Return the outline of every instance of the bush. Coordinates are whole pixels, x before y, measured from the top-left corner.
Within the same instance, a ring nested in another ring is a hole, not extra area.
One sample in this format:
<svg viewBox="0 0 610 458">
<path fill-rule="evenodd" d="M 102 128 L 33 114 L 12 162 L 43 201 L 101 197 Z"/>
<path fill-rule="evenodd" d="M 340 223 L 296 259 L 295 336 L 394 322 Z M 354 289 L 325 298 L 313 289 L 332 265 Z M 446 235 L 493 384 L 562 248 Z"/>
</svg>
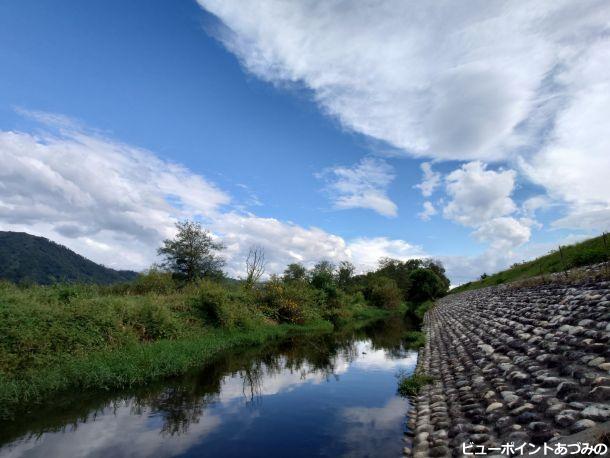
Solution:
<svg viewBox="0 0 610 458">
<path fill-rule="evenodd" d="M 129 288 L 133 293 L 138 294 L 154 293 L 159 294 L 167 294 L 176 290 L 176 284 L 171 273 L 162 271 L 156 268 L 152 268 L 145 273 L 140 274 L 132 283 Z"/>
<path fill-rule="evenodd" d="M 607 254 L 601 249 L 590 248 L 588 249 L 584 249 L 579 252 L 575 253 L 571 258 L 570 263 L 570 267 L 576 267 L 599 263 L 607 260 Z"/>
<path fill-rule="evenodd" d="M 176 338 L 178 331 L 178 325 L 170 311 L 165 306 L 158 304 L 147 302 L 139 306 L 134 307 L 131 312 L 128 319 L 128 323 L 136 332 L 140 340 L 154 340 L 164 338 Z"/>
<path fill-rule="evenodd" d="M 320 309 L 325 299 L 324 293 L 311 287 L 306 282 L 282 282 L 279 278 L 274 277 L 265 284 L 262 288 L 257 291 L 257 303 L 265 316 L 279 323 L 284 323 L 301 324 L 308 320 L 315 317 L 316 313 L 316 309 Z"/>
<path fill-rule="evenodd" d="M 205 320 L 211 325 L 229 328 L 237 327 L 242 328 L 250 328 L 256 318 L 256 312 L 251 308 L 252 298 L 247 292 L 232 290 L 226 286 L 209 280 L 203 280 L 198 285 L 197 293 L 193 299 L 192 303 L 202 314 Z"/>
<path fill-rule="evenodd" d="M 56 284 L 52 286 L 52 290 L 55 294 L 59 302 L 66 304 L 70 303 L 74 299 L 76 299 L 79 295 L 79 287 L 69 284 Z"/>
<path fill-rule="evenodd" d="M 397 286 L 395 281 L 382 276 L 372 278 L 367 289 L 367 293 L 368 299 L 373 306 L 389 309 L 394 309 L 398 308 L 402 300 L 402 292 Z"/>
</svg>

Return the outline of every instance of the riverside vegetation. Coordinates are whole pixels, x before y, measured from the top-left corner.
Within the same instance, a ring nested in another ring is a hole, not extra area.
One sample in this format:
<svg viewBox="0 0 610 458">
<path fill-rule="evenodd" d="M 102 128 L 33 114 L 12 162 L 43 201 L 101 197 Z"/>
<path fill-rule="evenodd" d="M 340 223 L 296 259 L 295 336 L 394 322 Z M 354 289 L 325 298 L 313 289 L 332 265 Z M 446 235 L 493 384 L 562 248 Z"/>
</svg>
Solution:
<svg viewBox="0 0 610 458">
<path fill-rule="evenodd" d="M 178 224 L 178 237 L 165 242 L 159 251 L 167 262 L 140 275 L 133 281 L 111 285 L 78 284 L 28 285 L 0 282 L 0 418 L 9 418 L 33 403 L 39 403 L 68 390 L 115 389 L 144 384 L 158 378 L 179 374 L 210 361 L 221 352 L 239 346 L 256 344 L 293 333 L 329 332 L 338 326 L 353 326 L 394 313 L 423 314 L 432 300 L 445 294 L 449 284 L 441 264 L 430 260 L 380 260 L 378 269 L 363 275 L 355 275 L 353 266 L 345 261 L 337 266 L 322 260 L 310 270 L 299 264 L 290 264 L 281 276 L 275 275 L 261 282 L 264 269 L 264 251 L 253 247 L 246 261 L 247 277 L 239 281 L 226 278 L 222 272 L 221 243 L 215 240 L 196 223 L 187 222 Z M 422 335 L 412 337 L 420 344 Z"/>
</svg>

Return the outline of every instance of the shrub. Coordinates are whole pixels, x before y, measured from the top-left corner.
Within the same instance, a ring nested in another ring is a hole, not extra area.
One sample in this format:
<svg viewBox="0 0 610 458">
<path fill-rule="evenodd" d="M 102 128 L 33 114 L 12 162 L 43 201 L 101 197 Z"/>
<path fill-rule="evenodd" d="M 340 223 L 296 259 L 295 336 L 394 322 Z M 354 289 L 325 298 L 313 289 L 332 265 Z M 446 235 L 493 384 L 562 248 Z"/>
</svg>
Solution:
<svg viewBox="0 0 610 458">
<path fill-rule="evenodd" d="M 52 286 L 52 290 L 55 294 L 59 302 L 66 304 L 70 303 L 74 299 L 76 299 L 79 295 L 79 288 L 76 286 L 68 284 L 57 284 Z"/>
<path fill-rule="evenodd" d="M 424 319 L 425 313 L 435 304 L 431 301 L 425 301 L 416 307 L 414 312 L 416 316 L 420 319 Z"/>
<path fill-rule="evenodd" d="M 171 313 L 165 306 L 158 304 L 147 302 L 133 308 L 128 319 L 128 324 L 134 328 L 140 340 L 154 340 L 164 338 L 173 338 L 177 336 L 178 330 L 178 325 Z"/>
<path fill-rule="evenodd" d="M 156 293 L 157 294 L 167 294 L 176 290 L 176 284 L 171 273 L 162 271 L 153 267 L 146 272 L 139 275 L 129 286 L 129 290 L 136 294 Z"/>
<path fill-rule="evenodd" d="M 397 286 L 395 281 L 383 276 L 379 276 L 373 278 L 369 284 L 366 295 L 373 306 L 389 309 L 397 309 L 402 300 L 402 292 Z"/>
<path fill-rule="evenodd" d="M 257 303 L 265 316 L 279 323 L 286 323 L 301 324 L 311 318 L 315 318 L 316 310 L 320 308 L 324 300 L 324 293 L 311 287 L 306 282 L 283 282 L 275 276 L 257 291 Z"/>
<path fill-rule="evenodd" d="M 214 326 L 219 326 L 227 328 L 239 327 L 240 328 L 246 328 L 250 327 L 256 319 L 260 318 L 257 314 L 252 305 L 253 299 L 247 292 L 229 289 L 227 286 L 208 280 L 204 280 L 199 282 L 196 294 L 191 303 L 200 311 L 207 322 Z"/>
</svg>

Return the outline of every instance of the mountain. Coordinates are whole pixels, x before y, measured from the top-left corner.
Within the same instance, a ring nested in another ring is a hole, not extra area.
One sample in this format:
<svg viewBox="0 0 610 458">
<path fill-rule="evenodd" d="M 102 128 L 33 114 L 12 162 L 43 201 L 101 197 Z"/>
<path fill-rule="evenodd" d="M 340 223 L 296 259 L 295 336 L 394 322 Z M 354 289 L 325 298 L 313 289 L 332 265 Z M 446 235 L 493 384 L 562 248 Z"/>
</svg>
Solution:
<svg viewBox="0 0 610 458">
<path fill-rule="evenodd" d="M 45 238 L 21 232 L 14 232 L 0 231 L 0 279 L 5 279 L 16 283 L 25 282 L 30 282 L 42 284 L 50 284 L 60 282 L 74 282 L 106 284 L 132 280 L 137 276 L 136 272 L 124 270 L 119 271 L 102 266 L 93 262 L 63 246 Z"/>
</svg>

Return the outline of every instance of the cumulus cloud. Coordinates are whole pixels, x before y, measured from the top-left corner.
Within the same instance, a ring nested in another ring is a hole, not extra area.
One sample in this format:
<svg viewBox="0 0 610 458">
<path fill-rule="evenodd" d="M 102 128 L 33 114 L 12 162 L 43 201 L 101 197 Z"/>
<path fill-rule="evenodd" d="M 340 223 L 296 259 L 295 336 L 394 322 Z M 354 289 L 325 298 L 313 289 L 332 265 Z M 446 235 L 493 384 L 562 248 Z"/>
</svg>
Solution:
<svg viewBox="0 0 610 458">
<path fill-rule="evenodd" d="M 347 242 L 341 237 L 329 233 L 319 228 L 305 228 L 294 224 L 283 222 L 273 218 L 264 218 L 249 214 L 245 215 L 235 212 L 228 212 L 216 217 L 211 223 L 211 227 L 223 240 L 226 246 L 225 254 L 228 260 L 227 270 L 230 275 L 237 277 L 244 272 L 246 257 L 251 246 L 259 246 L 264 249 L 267 262 L 266 270 L 270 273 L 281 273 L 289 263 L 301 263 L 309 267 L 322 258 L 335 262 L 346 259 L 351 259 Z"/>
<path fill-rule="evenodd" d="M 480 241 L 492 243 L 494 247 L 499 249 L 508 248 L 520 245 L 528 241 L 531 235 L 531 230 L 527 221 L 520 221 L 511 217 L 498 217 L 485 222 L 477 228 L 473 235 Z"/>
<path fill-rule="evenodd" d="M 520 245 L 528 241 L 531 235 L 531 226 L 536 223 L 530 218 L 522 218 L 518 220 L 510 215 L 517 211 L 517 207 L 511 196 L 515 185 L 516 172 L 512 170 L 488 170 L 486 165 L 479 161 L 474 161 L 466 164 L 446 176 L 446 190 L 450 200 L 443 209 L 443 216 L 466 226 L 475 228 L 473 235 L 478 241 L 490 243 L 493 247 L 505 249 Z"/>
<path fill-rule="evenodd" d="M 173 233 L 173 223 L 180 218 L 199 216 L 209 218 L 230 201 L 229 196 L 207 180 L 177 164 L 161 160 L 150 152 L 104 138 L 88 135 L 82 131 L 64 130 L 60 133 L 35 135 L 21 132 L 0 131 L 0 218 L 4 229 L 32 230 L 64 243 L 111 266 L 139 267 L 151 260 L 149 247 Z"/>
<path fill-rule="evenodd" d="M 602 230 L 610 228 L 610 181 L 607 174 L 610 169 L 610 157 L 607 138 L 607 114 L 610 110 L 610 42 L 606 35 L 579 55 L 575 56 L 570 66 L 557 73 L 556 79 L 566 93 L 563 110 L 558 113 L 554 122 L 554 128 L 548 141 L 540 151 L 530 157 L 522 157 L 520 162 L 524 172 L 532 181 L 543 186 L 555 200 L 566 202 L 568 206 L 568 215 L 557 222 L 559 226 L 581 227 Z"/>
<path fill-rule="evenodd" d="M 504 170 L 496 171 L 487 169 L 486 165 L 479 161 L 475 161 L 463 165 L 446 176 L 446 186 L 447 194 L 451 199 L 443 210 L 443 215 L 447 218 L 467 226 L 476 226 L 485 221 L 513 213 L 517 208 L 511 197 L 515 182 L 516 173 L 512 170 Z"/>
<path fill-rule="evenodd" d="M 390 239 L 384 237 L 364 238 L 365 237 L 352 240 L 349 245 L 350 258 L 358 260 L 359 266 L 363 269 L 368 270 L 376 268 L 380 258 L 388 257 L 403 260 L 426 257 L 424 250 L 418 246 L 410 244 L 402 240 Z"/>
<path fill-rule="evenodd" d="M 387 195 L 387 189 L 395 177 L 394 170 L 386 161 L 376 158 L 364 158 L 352 167 L 345 167 L 339 166 L 328 169 L 317 175 L 327 182 L 326 189 L 330 195 L 335 207 L 339 209 L 362 208 L 373 210 L 382 215 L 392 217 L 397 216 L 397 206 Z"/>
</svg>

